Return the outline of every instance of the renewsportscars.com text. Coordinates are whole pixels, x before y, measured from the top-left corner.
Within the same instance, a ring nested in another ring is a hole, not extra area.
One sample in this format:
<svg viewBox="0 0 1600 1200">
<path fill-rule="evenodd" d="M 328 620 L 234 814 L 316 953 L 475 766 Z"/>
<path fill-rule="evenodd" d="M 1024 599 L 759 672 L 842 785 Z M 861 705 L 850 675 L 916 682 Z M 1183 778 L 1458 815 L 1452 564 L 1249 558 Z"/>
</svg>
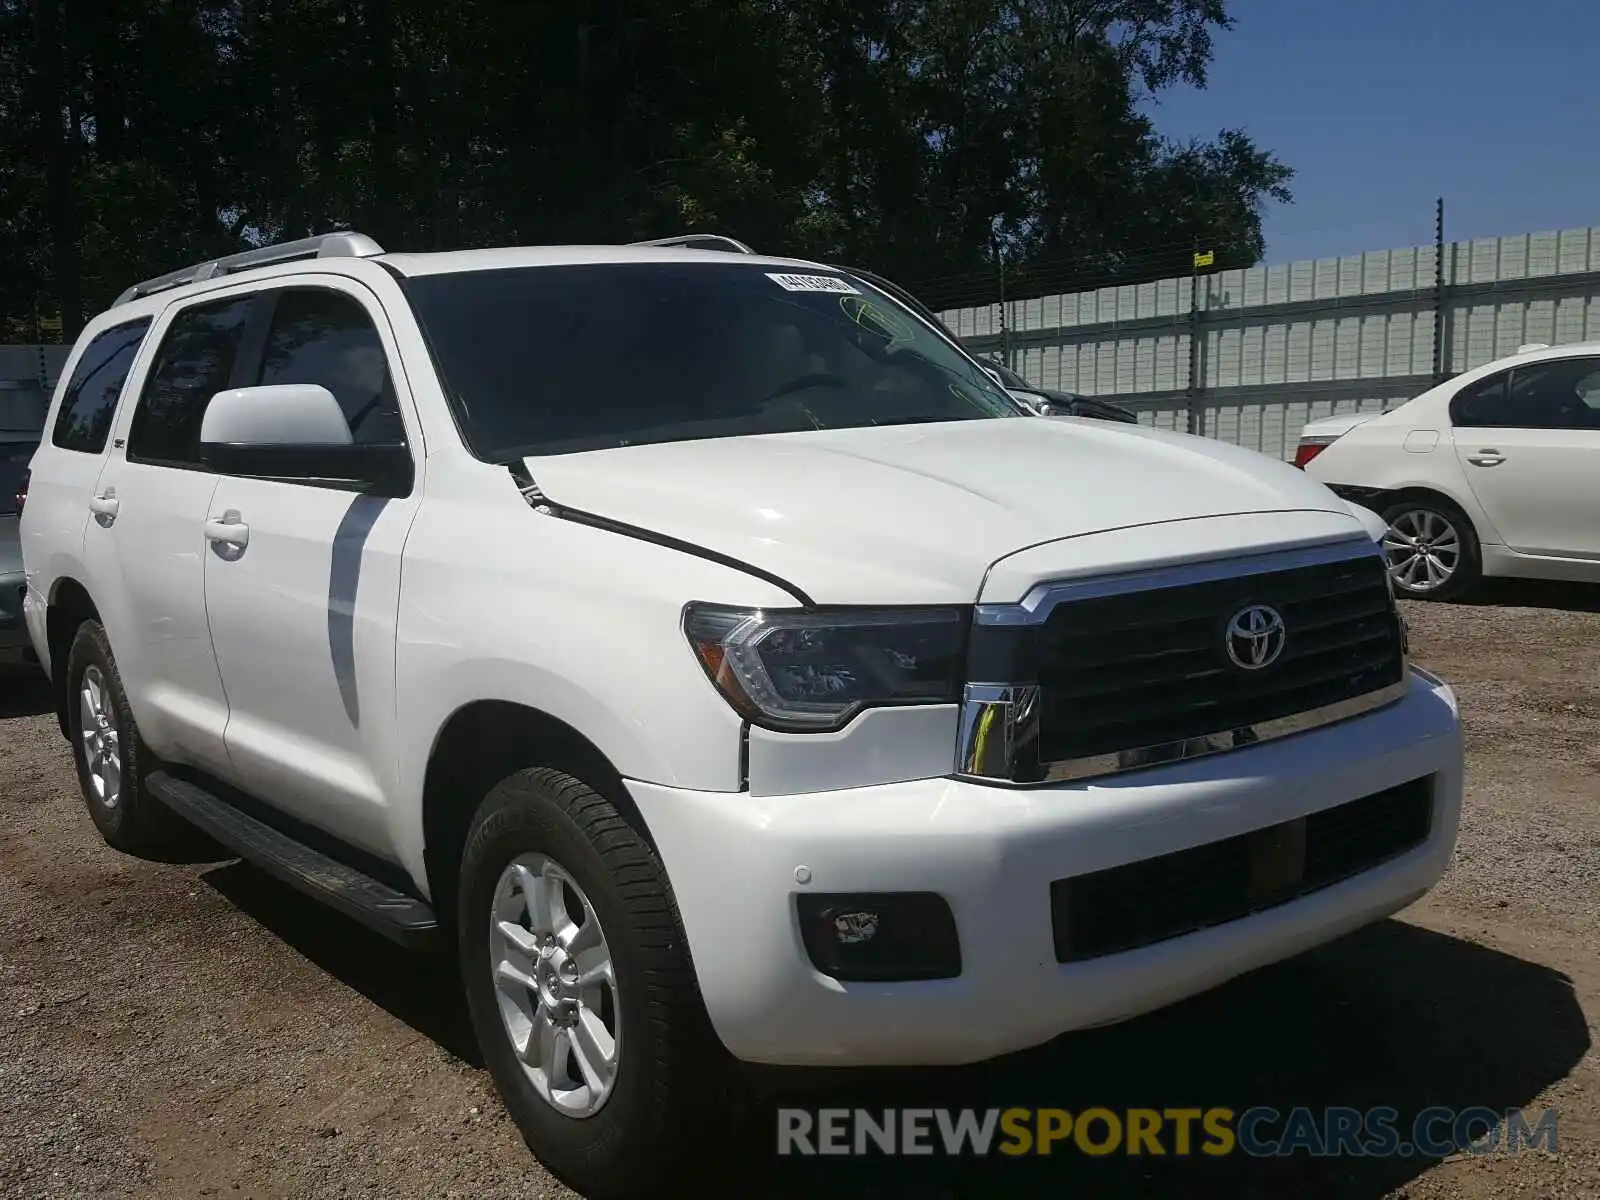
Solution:
<svg viewBox="0 0 1600 1200">
<path fill-rule="evenodd" d="M 1557 1111 L 1545 1110 L 1532 1119 L 1520 1109 L 1426 1107 L 1407 1122 L 1395 1108 L 1292 1108 L 1286 1111 L 1260 1106 L 1239 1110 L 1228 1108 L 1087 1108 L 1076 1112 L 1057 1108 L 957 1109 L 779 1109 L 776 1147 L 780 1156 L 863 1156 L 868 1155 L 1025 1156 L 1073 1153 L 1088 1155 L 1219 1156 L 1242 1154 L 1257 1157 L 1417 1156 L 1436 1157 L 1539 1149 L 1554 1155 L 1557 1149 Z"/>
</svg>

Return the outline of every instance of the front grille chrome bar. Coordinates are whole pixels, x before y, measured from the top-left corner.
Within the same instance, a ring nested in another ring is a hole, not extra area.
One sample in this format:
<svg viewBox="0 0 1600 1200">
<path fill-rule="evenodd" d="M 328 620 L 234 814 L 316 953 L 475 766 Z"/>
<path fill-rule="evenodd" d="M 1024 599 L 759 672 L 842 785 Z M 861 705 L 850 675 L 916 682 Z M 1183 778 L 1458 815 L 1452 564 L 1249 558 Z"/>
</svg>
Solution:
<svg viewBox="0 0 1600 1200">
<path fill-rule="evenodd" d="M 1019 746 L 1037 735 L 1040 691 L 1037 685 L 969 684 L 965 688 L 958 726 L 956 774 L 977 779 L 1010 781 Z"/>
<path fill-rule="evenodd" d="M 1330 705 L 1241 728 L 1144 747 L 1045 764 L 1043 779 L 1019 782 L 1012 779 L 1016 747 L 1034 732 L 1029 725 L 1037 723 L 1038 689 L 1032 686 L 968 685 L 958 724 L 959 737 L 955 775 L 983 783 L 1025 787 L 1078 781 L 1188 760 L 1271 741 L 1364 715 L 1400 700 L 1408 690 L 1409 670 L 1399 683 Z"/>
</svg>

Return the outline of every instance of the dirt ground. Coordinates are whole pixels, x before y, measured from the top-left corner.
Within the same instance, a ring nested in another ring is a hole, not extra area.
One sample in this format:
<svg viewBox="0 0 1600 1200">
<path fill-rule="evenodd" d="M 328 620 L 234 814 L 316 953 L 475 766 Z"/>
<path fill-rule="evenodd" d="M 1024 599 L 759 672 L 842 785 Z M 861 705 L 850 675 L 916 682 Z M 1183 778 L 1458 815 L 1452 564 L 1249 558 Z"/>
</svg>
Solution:
<svg viewBox="0 0 1600 1200">
<path fill-rule="evenodd" d="M 1000 1106 L 1395 1106 L 1406 1119 L 1424 1106 L 1559 1109 L 1559 1152 L 1432 1159 L 1089 1159 L 1077 1154 L 1024 1162 L 779 1162 L 770 1153 L 772 1122 L 731 1147 L 718 1129 L 683 1153 L 727 1161 L 699 1195 L 952 1197 L 1098 1195 L 1435 1197 L 1600 1196 L 1600 1060 L 1592 1044 L 1600 1005 L 1600 590 L 1501 588 L 1479 605 L 1409 607 L 1415 657 L 1458 687 L 1468 730 L 1468 796 L 1457 860 L 1439 890 L 1398 918 L 1149 1018 L 1059 1041 L 1011 1060 L 959 1072 L 873 1074 L 828 1081 L 809 1104 Z M 445 967 L 405 954 L 238 863 L 149 863 L 105 849 L 87 819 L 41 686 L 0 679 L 0 1197 L 501 1197 L 570 1196 L 529 1157 L 493 1095 Z"/>
</svg>

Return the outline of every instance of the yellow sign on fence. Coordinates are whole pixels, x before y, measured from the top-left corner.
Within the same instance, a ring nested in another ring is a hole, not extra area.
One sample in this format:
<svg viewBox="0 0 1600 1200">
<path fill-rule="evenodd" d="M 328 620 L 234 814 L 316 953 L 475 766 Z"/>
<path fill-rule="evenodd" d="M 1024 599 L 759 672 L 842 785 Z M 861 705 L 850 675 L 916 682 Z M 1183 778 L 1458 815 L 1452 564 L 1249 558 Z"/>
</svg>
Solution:
<svg viewBox="0 0 1600 1200">
<path fill-rule="evenodd" d="M 1193 260 L 1196 269 L 1213 265 L 1215 257 L 1213 250 L 1208 250 L 1203 252 L 1195 252 Z"/>
</svg>

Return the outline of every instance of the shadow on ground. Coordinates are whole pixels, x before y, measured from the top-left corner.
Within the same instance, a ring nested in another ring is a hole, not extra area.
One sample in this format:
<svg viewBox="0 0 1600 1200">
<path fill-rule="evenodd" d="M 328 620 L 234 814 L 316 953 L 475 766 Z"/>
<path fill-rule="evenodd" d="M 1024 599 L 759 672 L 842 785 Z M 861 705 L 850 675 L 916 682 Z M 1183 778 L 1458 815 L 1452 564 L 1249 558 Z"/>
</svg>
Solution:
<svg viewBox="0 0 1600 1200">
<path fill-rule="evenodd" d="M 754 1135 L 764 1142 L 722 1195 L 804 1196 L 1053 1197 L 1072 1195 L 1378 1197 L 1399 1188 L 1439 1160 L 1427 1157 L 1313 1158 L 1303 1154 L 1280 1158 L 1172 1156 L 1172 1134 L 1165 1135 L 1169 1157 L 1091 1157 L 1066 1144 L 1046 1158 L 927 1161 L 780 1159 L 774 1154 L 779 1103 L 810 1107 L 1056 1107 L 1079 1113 L 1087 1108 L 1271 1108 L 1390 1107 L 1399 1111 L 1398 1132 L 1406 1138 L 1419 1111 L 1430 1106 L 1504 1110 L 1529 1103 L 1544 1087 L 1565 1076 L 1589 1048 L 1588 1025 L 1566 978 L 1543 967 L 1397 921 L 1388 921 L 1298 959 L 1254 974 L 1174 1008 L 1114 1027 L 1067 1036 L 1033 1052 L 963 1071 L 874 1073 L 766 1101 Z"/>
<path fill-rule="evenodd" d="M 1463 604 L 1475 606 L 1519 607 L 1564 610 L 1579 612 L 1600 612 L 1600 586 L 1575 583 L 1501 579 L 1482 580 Z"/>
<path fill-rule="evenodd" d="M 1048 1159 L 780 1159 L 775 1152 L 778 1107 L 869 1108 L 1169 1108 L 1396 1108 L 1403 1138 L 1422 1108 L 1519 1108 L 1569 1072 L 1590 1047 L 1588 1025 L 1566 978 L 1544 967 L 1398 921 L 1387 921 L 1295 960 L 1255 973 L 1182 1005 L 1121 1025 L 1064 1037 L 1037 1050 L 974 1068 L 762 1075 L 762 1095 L 738 1135 L 721 1128 L 690 1153 L 723 1159 L 727 1167 L 694 1194 L 715 1197 L 914 1197 L 918 1200 L 1120 1194 L 1195 1197 L 1378 1197 L 1402 1187 L 1438 1160 L 1428 1157 L 1266 1158 L 1187 1156 L 1152 1157 L 1088 1157 L 1065 1143 Z M 221 894 L 318 965 L 458 1057 L 481 1066 L 450 960 L 410 955 L 245 865 L 231 865 L 204 875 Z"/>
<path fill-rule="evenodd" d="M 227 900 L 309 960 L 463 1061 L 483 1067 L 460 990 L 455 960 L 442 953 L 428 954 L 407 952 L 376 933 L 275 880 L 246 862 L 232 862 L 203 873 L 201 878 Z"/>
<path fill-rule="evenodd" d="M 42 672 L 33 667 L 18 667 L 0 664 L 0 720 L 41 715 L 53 711 L 49 682 Z"/>
</svg>

